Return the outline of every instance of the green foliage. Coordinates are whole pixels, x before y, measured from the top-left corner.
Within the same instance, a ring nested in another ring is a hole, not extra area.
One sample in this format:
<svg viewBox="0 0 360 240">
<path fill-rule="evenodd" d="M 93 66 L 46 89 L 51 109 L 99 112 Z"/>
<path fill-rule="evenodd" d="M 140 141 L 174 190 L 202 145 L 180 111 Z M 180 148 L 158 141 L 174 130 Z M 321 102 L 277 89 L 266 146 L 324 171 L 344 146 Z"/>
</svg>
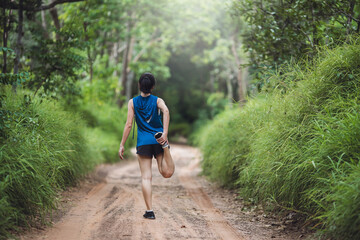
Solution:
<svg viewBox="0 0 360 240">
<path fill-rule="evenodd" d="M 245 164 L 248 155 L 251 142 L 250 139 L 258 127 L 262 125 L 266 116 L 262 110 L 263 106 L 266 102 L 266 99 L 261 98 L 249 102 L 246 107 L 241 109 L 237 108 L 229 108 L 222 113 L 216 116 L 214 120 L 209 123 L 196 132 L 194 143 L 200 146 L 204 154 L 203 169 L 204 173 L 210 176 L 211 179 L 218 181 L 222 185 L 231 187 L 235 187 L 236 180 L 239 175 L 239 165 Z"/>
<path fill-rule="evenodd" d="M 224 110 L 227 105 L 229 104 L 227 99 L 223 96 L 225 95 L 217 91 L 217 93 L 214 93 L 210 94 L 207 100 L 207 105 L 210 119 L 212 119 L 217 115 Z"/>
<path fill-rule="evenodd" d="M 98 68 L 95 68 L 96 76 L 91 83 L 87 81 L 81 81 L 80 84 L 82 99 L 83 102 L 92 102 L 98 105 L 106 104 L 106 103 L 110 104 L 114 104 L 115 102 L 115 89 L 117 84 L 117 80 L 116 77 L 108 76 L 103 76 L 107 73 L 103 73 L 97 72 Z"/>
<path fill-rule="evenodd" d="M 253 74 L 257 75 L 257 80 L 261 79 L 262 70 L 273 69 L 285 62 L 289 62 L 293 58 L 297 59 L 304 56 L 311 57 L 316 53 L 318 46 L 322 45 L 335 46 L 345 40 L 349 36 L 354 33 L 359 33 L 360 22 L 357 20 L 360 13 L 360 6 L 357 1 L 337 0 L 295 0 L 273 1 L 269 0 L 263 1 L 241 0 L 243 1 L 233 1 L 233 5 L 231 8 L 231 13 L 239 18 L 245 19 L 249 26 L 243 35 L 246 51 L 250 54 L 251 64 L 253 68 Z"/>
<path fill-rule="evenodd" d="M 325 220 L 325 222 L 328 227 L 329 235 L 340 236 L 339 239 L 360 239 L 360 233 L 359 229 L 360 221 L 359 215 L 360 209 L 360 169 L 358 164 L 356 165 L 349 165 L 350 173 L 347 177 L 345 174 L 335 177 L 334 173 L 331 179 L 333 183 L 332 185 L 331 192 L 336 192 L 336 194 L 332 194 L 326 197 L 327 201 L 334 203 L 331 208 L 320 218 Z"/>
<path fill-rule="evenodd" d="M 90 170 L 97 164 L 103 162 L 114 162 L 119 160 L 118 150 L 127 114 L 127 108 L 120 109 L 109 100 L 114 96 L 107 94 L 108 81 L 99 80 L 92 85 L 82 85 L 83 93 L 87 97 L 71 104 L 64 104 L 68 111 L 62 110 L 61 104 L 36 98 L 31 100 L 28 94 L 19 91 L 17 95 L 10 93 L 10 89 L 3 87 L 0 114 L 0 138 L 2 147 L 0 158 L 0 233 L 7 236 L 10 229 L 26 225 L 34 219 L 42 218 L 56 206 L 58 191 L 73 183 L 80 176 Z M 126 147 L 126 155 L 135 142 L 130 134 Z M 94 91 L 98 87 L 103 90 L 104 91 Z"/>
<path fill-rule="evenodd" d="M 2 236 L 6 236 L 8 230 L 17 225 L 27 226 L 33 219 L 44 218 L 45 214 L 56 208 L 58 190 L 63 189 L 73 184 L 77 178 L 94 167 L 98 160 L 91 155 L 92 151 L 83 135 L 84 123 L 77 114 L 64 111 L 59 104 L 45 100 L 40 101 L 37 97 L 29 103 L 23 92 L 13 93 L 7 87 L 1 108 L 1 117 L 6 125 L 1 130 L 0 178 L 0 231 Z"/>
<path fill-rule="evenodd" d="M 114 162 L 119 161 L 118 150 L 127 116 L 127 106 L 120 109 L 114 104 L 104 103 L 99 104 L 98 102 L 92 101 L 84 102 L 76 109 L 86 122 L 88 127 L 85 130 L 85 137 L 88 139 L 90 148 L 97 154 L 97 158 L 99 162 Z M 129 155 L 130 148 L 135 145 L 136 139 L 136 133 L 133 140 L 132 136 L 134 129 L 132 129 L 125 146 L 126 151 L 126 155 Z"/>
<path fill-rule="evenodd" d="M 81 40 L 81 32 L 68 26 L 64 26 L 61 30 L 56 31 L 58 38 L 57 40 L 49 39 L 43 37 L 44 33 L 36 26 L 31 26 L 33 34 L 31 37 L 31 44 L 27 47 L 29 48 L 25 55 L 32 59 L 31 66 L 32 77 L 27 85 L 28 88 L 34 90 L 36 94 L 42 87 L 41 95 L 57 99 L 61 99 L 67 96 L 74 96 L 79 94 L 79 89 L 76 88 L 75 83 L 78 79 L 78 70 L 81 69 L 84 62 L 84 58 L 81 53 L 81 50 L 86 46 Z"/>
<path fill-rule="evenodd" d="M 115 104 L 115 90 L 117 82 L 116 78 L 112 76 L 112 72 L 105 69 L 104 65 L 99 61 L 98 67 L 94 68 L 95 77 L 91 84 L 87 81 L 82 81 L 78 82 L 78 86 L 82 89 L 81 96 L 83 97 L 67 107 L 72 111 L 78 112 L 86 122 L 87 126 L 85 130 L 85 136 L 100 162 L 115 162 L 119 160 L 118 153 L 119 146 L 122 136 L 123 130 L 127 117 L 127 106 L 120 108 Z M 126 150 L 126 155 L 129 155 L 130 148 L 134 146 L 136 142 L 136 134 L 133 140 L 132 136 L 133 132 L 131 132 L 125 146 Z"/>
<path fill-rule="evenodd" d="M 29 80 L 29 73 L 27 72 L 22 72 L 17 74 L 7 73 L 0 73 L 0 84 L 5 85 L 20 85 L 24 83 Z"/>
<path fill-rule="evenodd" d="M 183 122 L 184 123 L 176 123 L 170 124 L 169 128 L 169 132 L 171 135 L 171 137 L 178 137 L 183 136 L 181 137 L 188 136 L 189 136 L 191 132 L 191 125 L 187 123 Z"/>
<path fill-rule="evenodd" d="M 283 88 L 279 87 L 272 89 L 270 94 L 262 95 L 252 100 L 241 110 L 227 110 L 208 125 L 198 135 L 198 142 L 204 151 L 203 172 L 226 186 L 234 186 L 234 181 L 242 194 L 259 202 L 294 210 L 306 214 L 312 219 L 319 222 L 325 234 L 337 239 L 353 239 L 359 236 L 358 224 L 360 220 L 358 198 L 359 192 L 357 176 L 359 176 L 360 120 L 360 46 L 358 40 L 330 51 L 325 48 L 316 59 L 302 66 L 291 66 L 281 74 L 271 76 L 274 83 L 292 83 Z"/>
<path fill-rule="evenodd" d="M 0 182 L 0 239 L 6 239 L 11 236 L 9 232 L 7 231 L 10 229 L 16 229 L 15 222 L 17 209 L 10 205 L 9 197 L 8 196 L 4 194 L 5 182 Z"/>
<path fill-rule="evenodd" d="M 159 81 L 154 90 L 154 94 L 164 99 L 170 111 L 171 117 L 171 124 L 177 123 L 176 124 L 185 122 L 189 124 L 193 123 L 198 117 L 201 110 L 205 104 L 207 96 L 205 88 L 206 88 L 206 82 L 208 78 L 208 67 L 205 66 L 196 68 L 194 66 L 190 59 L 190 53 L 185 53 L 187 54 L 173 55 L 170 59 L 168 65 L 171 70 L 171 78 L 166 82 L 161 82 Z"/>
<path fill-rule="evenodd" d="M 227 107 L 232 107 L 229 103 L 228 99 L 226 99 L 223 93 L 219 92 L 216 92 L 209 95 L 207 99 L 205 107 L 200 110 L 199 110 L 197 119 L 192 125 L 192 132 L 189 136 L 190 143 L 194 143 L 198 140 L 196 140 L 198 133 L 198 131 L 201 131 L 202 127 L 212 120 L 219 114 L 223 112 L 226 108 Z"/>
<path fill-rule="evenodd" d="M 247 149 L 245 145 L 239 145 L 244 147 L 244 149 L 232 147 L 235 142 L 240 142 L 243 140 L 238 138 L 237 130 L 239 130 L 240 126 L 236 125 L 240 116 L 239 111 L 233 110 L 229 110 L 216 117 L 216 119 L 210 124 L 201 129 L 199 134 L 201 137 L 195 140 L 195 143 L 200 143 L 200 145 L 204 154 L 204 160 L 202 165 L 204 174 L 208 175 L 213 180 L 217 180 L 222 185 L 234 186 L 232 185 L 235 181 L 238 174 L 236 167 L 236 158 L 241 154 L 247 154 L 241 150 Z"/>
<path fill-rule="evenodd" d="M 20 86 L 26 82 L 29 81 L 30 77 L 30 73 L 25 71 L 15 74 L 13 73 L 0 73 L 0 84 L 3 85 L 7 85 Z M 0 47 L 0 53 L 3 53 L 8 52 L 12 55 L 14 51 L 12 49 L 3 47 Z M 8 55 L 7 58 L 9 57 Z"/>
</svg>

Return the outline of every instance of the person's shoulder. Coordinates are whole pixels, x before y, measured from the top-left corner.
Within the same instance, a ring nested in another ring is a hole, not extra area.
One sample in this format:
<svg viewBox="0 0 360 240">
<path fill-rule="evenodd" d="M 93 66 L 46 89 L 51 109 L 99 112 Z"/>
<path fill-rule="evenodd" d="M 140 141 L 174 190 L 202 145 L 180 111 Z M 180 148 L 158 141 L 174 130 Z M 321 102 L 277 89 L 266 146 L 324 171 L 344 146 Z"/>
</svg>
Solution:
<svg viewBox="0 0 360 240">
<path fill-rule="evenodd" d="M 134 103 L 134 99 L 136 98 L 133 98 L 128 101 L 128 106 L 129 106 L 133 107 Z"/>
<path fill-rule="evenodd" d="M 160 102 L 165 102 L 162 98 L 158 97 L 157 100 L 157 104 L 162 103 Z"/>
</svg>

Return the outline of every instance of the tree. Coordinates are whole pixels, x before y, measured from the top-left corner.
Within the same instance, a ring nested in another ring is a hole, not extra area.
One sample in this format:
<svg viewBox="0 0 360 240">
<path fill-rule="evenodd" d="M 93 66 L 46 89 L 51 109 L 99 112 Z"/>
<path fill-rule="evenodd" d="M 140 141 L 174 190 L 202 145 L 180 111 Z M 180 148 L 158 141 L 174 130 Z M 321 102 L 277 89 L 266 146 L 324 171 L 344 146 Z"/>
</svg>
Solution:
<svg viewBox="0 0 360 240">
<path fill-rule="evenodd" d="M 49 10 L 54 19 L 54 23 L 57 29 L 56 35 L 58 41 L 59 39 L 58 31 L 60 31 L 60 26 L 57 17 L 57 13 L 55 6 L 62 3 L 81 1 L 79 0 L 56 0 L 47 5 L 42 5 L 41 0 L 21 0 L 15 1 L 5 0 L 0 3 L 0 7 L 4 14 L 2 21 L 3 39 L 3 49 L 7 49 L 9 32 L 11 29 L 11 24 L 16 22 L 17 32 L 16 43 L 14 43 L 15 59 L 13 71 L 15 75 L 18 74 L 21 68 L 21 64 L 20 59 L 24 54 L 28 56 L 31 51 L 24 52 L 24 46 L 23 39 L 25 35 L 24 28 L 29 27 L 33 28 L 34 32 L 38 32 L 37 28 L 34 25 L 30 26 L 32 21 L 36 21 L 36 13 L 40 11 Z M 41 79 L 38 85 L 41 87 L 56 70 L 60 71 L 63 76 L 67 73 L 71 75 L 73 73 L 67 68 L 73 69 L 74 64 L 67 65 L 63 66 L 67 69 L 59 69 L 59 60 L 53 59 L 55 63 L 52 66 L 51 70 L 45 70 L 37 71 L 37 73 L 43 73 L 40 77 L 36 74 L 37 79 Z M 7 61 L 6 59 L 7 55 L 6 51 L 3 51 L 3 73 L 7 72 Z M 14 20 L 13 16 L 13 10 L 17 10 L 17 21 Z M 59 45 L 56 49 L 61 52 L 60 45 L 67 45 L 59 42 L 54 42 Z M 30 20 L 26 27 L 23 16 L 26 15 L 27 20 Z M 38 56 L 38 61 L 44 58 L 35 52 L 35 56 Z M 65 61 L 70 60 L 71 56 L 65 55 Z M 34 38 L 40 41 L 43 41 L 35 35 L 33 35 Z M 41 64 L 52 64 L 47 60 Z M 31 57 L 33 64 L 36 57 Z M 14 91 L 16 90 L 16 83 L 13 87 Z M 78 61 L 73 59 L 72 63 Z M 47 44 L 42 44 L 41 47 L 43 47 Z M 36 93 L 38 89 L 34 92 Z"/>
<path fill-rule="evenodd" d="M 241 50 L 242 46 L 241 33 L 244 31 L 245 25 L 241 19 L 232 18 L 224 6 L 228 2 L 218 1 L 213 1 L 213 8 L 208 7 L 207 11 L 212 12 L 203 16 L 205 19 L 208 14 L 212 18 L 206 20 L 206 25 L 196 27 L 197 34 L 203 32 L 203 34 L 207 34 L 207 39 L 205 39 L 211 43 L 203 51 L 195 55 L 193 58 L 194 63 L 199 64 L 210 64 L 212 67 L 211 78 L 220 82 L 223 80 L 226 90 L 216 89 L 218 91 L 223 91 L 227 93 L 227 97 L 230 103 L 238 100 L 242 105 L 245 101 L 246 97 L 246 71 L 244 65 L 247 61 L 247 55 Z M 211 85 L 211 89 L 215 89 L 215 87 Z M 212 81 L 212 85 L 217 81 Z M 237 91 L 233 88 L 237 87 Z"/>
<path fill-rule="evenodd" d="M 128 8 L 126 14 L 126 24 L 127 28 L 125 35 L 124 49 L 122 61 L 122 70 L 119 79 L 116 92 L 117 105 L 122 106 L 125 101 L 127 102 L 132 96 L 132 87 L 134 80 L 136 66 L 141 59 L 143 59 L 147 52 L 151 51 L 151 48 L 159 47 L 166 52 L 166 46 L 160 44 L 156 44 L 163 40 L 163 35 L 159 30 L 158 26 L 162 24 L 164 20 L 162 12 L 158 8 L 166 2 L 163 0 L 152 1 L 146 0 L 138 0 L 133 2 Z M 166 62 L 157 61 L 161 56 L 156 57 L 158 58 L 153 57 L 151 60 L 163 66 Z M 141 71 L 148 71 L 151 69 L 145 69 Z"/>
<path fill-rule="evenodd" d="M 11 30 L 11 26 L 14 20 L 15 19 L 12 19 L 13 14 L 12 13 L 13 10 L 12 9 L 8 10 L 5 8 L 3 8 L 2 11 L 1 21 L 2 25 L 2 29 L 3 35 L 2 33 L 3 51 L 3 62 L 2 71 L 3 73 L 7 73 L 7 56 L 9 31 Z"/>
<path fill-rule="evenodd" d="M 249 25 L 248 31 L 243 34 L 245 47 L 250 56 L 251 62 L 254 69 L 264 69 L 273 68 L 285 62 L 289 62 L 293 58 L 297 58 L 305 56 L 312 57 L 316 51 L 317 46 L 324 44 L 330 45 L 344 41 L 346 37 L 353 33 L 359 33 L 360 21 L 360 5 L 354 0 L 349 1 L 341 0 L 340 1 L 334 0 L 283 0 L 279 1 L 263 0 L 234 0 L 232 7 L 232 14 L 247 21 Z"/>
</svg>

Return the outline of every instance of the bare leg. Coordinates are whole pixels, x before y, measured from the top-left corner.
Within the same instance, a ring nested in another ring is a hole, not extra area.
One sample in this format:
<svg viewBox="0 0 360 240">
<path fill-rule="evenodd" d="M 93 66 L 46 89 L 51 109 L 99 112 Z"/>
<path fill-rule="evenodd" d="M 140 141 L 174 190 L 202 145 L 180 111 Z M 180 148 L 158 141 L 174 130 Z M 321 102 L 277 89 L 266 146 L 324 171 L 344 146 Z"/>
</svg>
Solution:
<svg viewBox="0 0 360 240">
<path fill-rule="evenodd" d="M 143 195 L 147 209 L 147 210 L 151 210 L 152 208 L 152 172 L 151 170 L 152 158 L 146 156 L 138 155 L 138 159 L 141 172 L 142 180 L 142 189 Z"/>
<path fill-rule="evenodd" d="M 171 155 L 168 147 L 166 147 L 165 149 L 164 147 L 164 152 L 160 154 L 157 155 L 156 158 L 158 165 L 159 171 L 164 178 L 170 178 L 173 174 L 175 170 L 175 165 Z"/>
</svg>

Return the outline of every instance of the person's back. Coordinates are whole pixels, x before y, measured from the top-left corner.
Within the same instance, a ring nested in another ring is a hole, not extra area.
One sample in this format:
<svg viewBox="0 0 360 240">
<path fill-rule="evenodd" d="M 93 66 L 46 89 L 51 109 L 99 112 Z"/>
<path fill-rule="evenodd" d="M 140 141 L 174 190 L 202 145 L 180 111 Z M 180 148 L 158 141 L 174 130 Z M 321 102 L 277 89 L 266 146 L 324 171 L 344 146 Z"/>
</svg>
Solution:
<svg viewBox="0 0 360 240">
<path fill-rule="evenodd" d="M 161 116 L 157 104 L 158 97 L 154 96 L 155 95 L 150 95 L 146 97 L 140 95 L 132 99 L 133 103 L 136 123 L 138 128 L 137 135 L 137 147 L 142 145 L 159 144 L 153 136 L 158 132 L 163 132 L 163 126 L 161 120 Z"/>
</svg>

